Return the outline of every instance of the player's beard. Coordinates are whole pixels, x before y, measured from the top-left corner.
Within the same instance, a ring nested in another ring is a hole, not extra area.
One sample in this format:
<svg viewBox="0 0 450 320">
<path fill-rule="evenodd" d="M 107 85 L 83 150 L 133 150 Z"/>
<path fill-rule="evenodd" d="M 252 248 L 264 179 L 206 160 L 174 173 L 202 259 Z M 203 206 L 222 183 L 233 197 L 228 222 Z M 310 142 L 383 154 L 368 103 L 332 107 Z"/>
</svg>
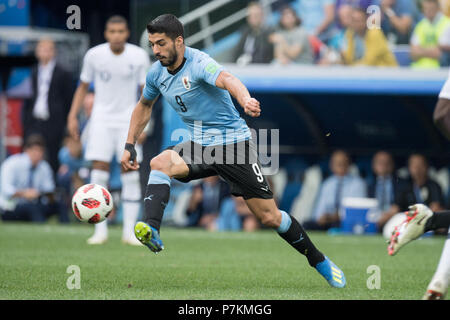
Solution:
<svg viewBox="0 0 450 320">
<path fill-rule="evenodd" d="M 163 67 L 168 67 L 174 65 L 178 59 L 178 54 L 176 50 L 175 45 L 173 45 L 173 50 L 171 53 L 170 51 L 167 57 L 166 56 L 167 61 L 165 62 L 162 61 L 164 60 L 160 60 L 161 65 L 165 66 Z"/>
</svg>

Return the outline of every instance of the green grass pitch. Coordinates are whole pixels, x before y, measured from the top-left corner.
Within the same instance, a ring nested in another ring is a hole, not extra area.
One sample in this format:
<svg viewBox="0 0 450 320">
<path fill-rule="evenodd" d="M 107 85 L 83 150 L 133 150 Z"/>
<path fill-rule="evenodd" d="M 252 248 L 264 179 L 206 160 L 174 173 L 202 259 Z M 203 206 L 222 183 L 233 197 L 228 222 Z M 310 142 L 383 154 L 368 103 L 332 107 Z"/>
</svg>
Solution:
<svg viewBox="0 0 450 320">
<path fill-rule="evenodd" d="M 162 228 L 162 236 L 166 249 L 156 256 L 146 248 L 127 246 L 121 243 L 121 227 L 111 226 L 109 242 L 102 246 L 88 246 L 85 241 L 92 233 L 94 227 L 80 224 L 65 226 L 50 224 L 41 225 L 0 223 L 0 299 L 227 299 L 275 300 L 280 299 L 420 299 L 436 268 L 445 238 L 441 237 L 428 238 L 416 241 L 406 247 L 395 257 L 388 257 L 384 240 L 381 236 L 331 236 L 321 233 L 311 233 L 311 237 L 320 250 L 331 258 L 346 273 L 347 287 L 343 289 L 333 289 L 307 264 L 307 260 L 284 242 L 274 231 L 267 230 L 254 233 L 212 233 L 201 230 Z M 66 285 L 67 279 L 72 275 L 66 272 L 69 265 L 79 265 L 81 276 L 81 289 L 69 290 Z M 367 289 L 367 279 L 373 274 L 366 271 L 371 264 L 380 267 L 381 289 Z"/>
</svg>

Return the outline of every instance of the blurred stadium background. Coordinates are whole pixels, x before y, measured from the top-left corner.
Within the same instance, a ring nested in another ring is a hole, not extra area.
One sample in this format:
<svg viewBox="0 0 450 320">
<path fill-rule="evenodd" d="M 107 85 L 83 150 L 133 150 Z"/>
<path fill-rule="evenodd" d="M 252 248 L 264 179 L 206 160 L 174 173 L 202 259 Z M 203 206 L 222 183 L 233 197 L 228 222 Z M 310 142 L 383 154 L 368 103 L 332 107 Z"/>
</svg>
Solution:
<svg viewBox="0 0 450 320">
<path fill-rule="evenodd" d="M 411 67 L 410 48 L 409 44 L 397 44 L 387 35 L 390 49 L 396 57 L 398 67 L 317 65 L 327 49 L 326 40 L 314 51 L 316 63 L 308 65 L 292 64 L 285 66 L 277 63 L 261 64 L 235 63 L 233 53 L 238 44 L 242 28 L 246 23 L 248 1 L 218 0 L 211 1 L 193 0 L 168 0 L 94 1 L 0 0 L 0 48 L 2 77 L 1 90 L 1 160 L 22 150 L 23 140 L 21 113 L 23 102 L 31 94 L 30 67 L 15 65 L 26 62 L 23 56 L 32 59 L 35 42 L 44 37 L 53 38 L 57 47 L 57 59 L 73 76 L 73 86 L 77 83 L 84 53 L 91 47 L 104 42 L 103 33 L 105 20 L 113 14 L 121 14 L 128 20 L 131 33 L 130 41 L 147 49 L 145 25 L 159 14 L 170 12 L 178 16 L 185 24 L 186 44 L 206 51 L 239 77 L 264 107 L 260 118 L 254 119 L 242 115 L 253 129 L 280 129 L 279 144 L 280 170 L 272 177 L 273 187 L 281 208 L 292 211 L 302 221 L 311 218 L 320 183 L 331 174 L 328 164 L 332 150 L 345 149 L 353 159 L 352 172 L 369 181 L 374 177 L 371 166 L 372 157 L 378 150 L 388 150 L 394 157 L 399 177 L 408 178 L 407 159 L 411 153 L 422 153 L 430 162 L 430 176 L 440 184 L 444 200 L 443 206 L 449 207 L 449 176 L 450 145 L 434 126 L 432 116 L 439 92 L 447 77 L 448 70 L 443 62 L 440 68 L 420 69 Z M 161 100 L 155 108 L 150 134 L 144 146 L 146 163 L 161 150 L 175 142 L 169 140 L 172 132 L 183 125 L 168 105 Z M 187 222 L 185 213 L 193 187 L 175 184 L 165 218 L 167 223 L 184 226 Z M 265 25 L 276 28 L 280 17 L 280 9 L 287 4 L 296 7 L 300 1 L 262 0 L 261 4 L 266 16 Z M 68 30 L 66 24 L 69 14 L 65 11 L 73 3 L 81 8 L 81 30 Z M 148 166 L 142 166 L 143 184 L 148 176 Z M 111 181 L 114 189 L 120 189 L 120 181 Z"/>
<path fill-rule="evenodd" d="M 343 43 L 333 45 L 331 39 L 309 34 L 314 61 L 308 64 L 293 63 L 285 65 L 270 60 L 265 63 L 250 63 L 244 59 L 236 60 L 236 51 L 246 24 L 248 0 L 104 0 L 0 0 L 0 162 L 23 150 L 25 128 L 22 119 L 23 106 L 33 93 L 31 82 L 31 65 L 36 63 L 34 52 L 37 41 L 48 37 L 56 43 L 57 61 L 71 73 L 73 89 L 78 82 L 83 56 L 89 48 L 104 42 L 103 33 L 106 20 L 117 13 L 129 20 L 130 42 L 148 50 L 145 27 L 150 20 L 164 13 L 174 13 L 184 22 L 187 44 L 207 52 L 240 78 L 262 105 L 261 118 L 249 118 L 237 108 L 252 129 L 279 129 L 279 155 L 279 171 L 269 172 L 275 196 L 281 209 L 288 211 L 301 222 L 312 221 L 323 181 L 334 174 L 328 165 L 332 154 L 337 149 L 347 150 L 352 160 L 349 174 L 361 177 L 367 187 L 376 180 L 372 165 L 373 155 L 381 149 L 393 154 L 396 175 L 411 183 L 407 157 L 420 152 L 429 162 L 428 174 L 441 188 L 440 208 L 450 208 L 450 144 L 433 124 L 433 112 L 441 89 L 448 76 L 448 52 L 442 51 L 443 59 L 431 68 L 413 68 L 409 38 L 421 17 L 419 0 L 395 0 L 406 8 L 415 8 L 406 43 L 387 32 L 383 37 L 398 66 L 346 65 L 330 62 Z M 85 240 L 91 232 L 91 226 L 81 225 L 70 212 L 70 197 L 77 184 L 71 179 L 69 187 L 59 184 L 59 174 L 71 166 L 78 184 L 88 182 L 90 165 L 81 161 L 62 163 L 55 174 L 57 199 L 64 202 L 70 218 L 70 225 L 61 226 L 52 221 L 46 226 L 0 223 L 0 299 L 96 299 L 100 298 L 211 299 L 418 299 L 431 277 L 442 248 L 442 239 L 435 237 L 414 243 L 395 259 L 388 257 L 381 237 L 348 237 L 339 235 L 342 228 L 330 228 L 327 234 L 312 233 L 312 238 L 342 266 L 346 274 L 350 289 L 343 292 L 330 291 L 318 276 L 313 276 L 306 264 L 297 263 L 293 251 L 277 241 L 267 232 L 249 234 L 231 233 L 206 233 L 199 229 L 183 230 L 168 228 L 163 231 L 168 249 L 156 259 L 146 259 L 142 248 L 125 248 L 119 243 L 121 219 L 119 166 L 113 166 L 110 185 L 118 210 L 109 222 L 118 226 L 112 228 L 109 243 L 102 247 L 86 247 Z M 161 99 L 155 106 L 147 139 L 144 144 L 145 158 L 141 170 L 142 184 L 147 182 L 149 160 L 167 146 L 175 144 L 170 138 L 173 131 L 184 126 L 174 111 Z M 197 196 L 198 184 L 184 184 L 173 181 L 170 201 L 166 209 L 163 225 L 176 227 L 199 226 L 202 214 Z M 201 226 L 208 229 L 229 231 L 257 229 L 259 225 L 243 222 L 248 213 L 236 199 L 234 210 L 242 217 L 237 225 L 226 220 L 221 211 L 229 212 L 233 202 L 229 198 L 216 205 L 214 215 L 220 223 Z M 285 5 L 292 5 L 302 16 L 301 0 L 261 0 L 267 30 L 276 30 Z M 67 291 L 65 267 L 74 263 L 81 265 L 83 272 L 82 290 Z M 374 264 L 383 268 L 383 290 L 368 291 L 366 267 Z M 368 227 L 367 209 L 363 212 L 363 220 L 345 221 L 349 233 L 382 232 Z M 67 30 L 67 7 L 77 5 L 81 10 L 80 30 Z M 311 0 L 307 3 L 360 5 L 381 4 L 378 0 Z M 339 24 L 339 13 L 336 6 L 329 24 L 339 38 L 346 29 L 332 27 Z M 449 14 L 449 1 L 441 0 L 441 14 Z M 148 288 L 148 265 L 154 266 L 152 286 Z M 370 200 L 361 206 L 366 209 L 372 206 Z M 68 143 L 57 147 L 71 148 Z"/>
</svg>

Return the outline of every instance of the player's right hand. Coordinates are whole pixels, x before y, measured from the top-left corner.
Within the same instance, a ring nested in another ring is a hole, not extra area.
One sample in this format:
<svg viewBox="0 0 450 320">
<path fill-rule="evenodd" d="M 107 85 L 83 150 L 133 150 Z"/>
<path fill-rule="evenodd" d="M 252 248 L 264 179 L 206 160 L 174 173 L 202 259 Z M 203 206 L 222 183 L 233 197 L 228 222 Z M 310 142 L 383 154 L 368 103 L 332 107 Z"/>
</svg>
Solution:
<svg viewBox="0 0 450 320">
<path fill-rule="evenodd" d="M 77 118 L 69 116 L 68 118 L 68 122 L 67 127 L 68 127 L 68 131 L 71 137 L 76 140 L 79 140 L 79 126 Z"/>
<path fill-rule="evenodd" d="M 252 117 L 259 117 L 261 112 L 260 105 L 259 101 L 253 98 L 249 98 L 251 97 L 245 99 L 243 107 L 246 114 L 251 116 Z"/>
<path fill-rule="evenodd" d="M 123 169 L 125 172 L 130 171 L 134 171 L 139 169 L 139 164 L 135 157 L 132 160 L 132 156 L 130 152 L 131 151 L 125 150 L 124 151 L 121 161 L 121 165 Z"/>
</svg>

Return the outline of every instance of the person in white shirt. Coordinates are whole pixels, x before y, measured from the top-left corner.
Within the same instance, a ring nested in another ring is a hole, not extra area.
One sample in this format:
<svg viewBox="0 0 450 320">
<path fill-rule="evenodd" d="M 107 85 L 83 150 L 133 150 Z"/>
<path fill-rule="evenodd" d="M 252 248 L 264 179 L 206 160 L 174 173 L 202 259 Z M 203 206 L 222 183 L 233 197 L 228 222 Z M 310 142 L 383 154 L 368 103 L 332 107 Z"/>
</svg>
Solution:
<svg viewBox="0 0 450 320">
<path fill-rule="evenodd" d="M 367 196 L 367 187 L 364 181 L 358 175 L 353 175 L 350 171 L 351 159 L 348 153 L 343 150 L 335 150 L 331 156 L 330 163 L 330 168 L 333 174 L 323 181 L 318 197 L 313 217 L 313 219 L 304 223 L 305 229 L 316 230 L 327 230 L 331 228 L 339 227 L 341 222 L 341 217 L 339 213 L 341 207 L 342 199 L 349 197 L 358 197 L 363 198 Z"/>
<path fill-rule="evenodd" d="M 74 96 L 68 118 L 68 127 L 69 133 L 78 140 L 80 136 L 77 116 L 81 108 L 82 102 L 88 91 L 89 85 L 93 81 L 95 89 L 95 99 L 91 116 L 85 154 L 86 160 L 92 161 L 91 183 L 95 183 L 107 187 L 109 179 L 109 164 L 114 156 L 120 161 L 126 141 L 131 114 L 138 99 L 138 89 L 142 91 L 150 64 L 149 58 L 146 52 L 141 48 L 126 42 L 129 36 L 127 21 L 122 16 L 113 16 L 106 21 L 105 35 L 107 42 L 91 48 L 85 55 L 79 85 Z M 140 244 L 134 236 L 134 227 L 140 208 L 141 191 L 139 173 L 135 171 L 121 174 L 122 187 L 121 196 L 123 207 L 123 230 L 122 241 L 128 244 Z M 107 221 L 95 225 L 94 235 L 88 239 L 88 244 L 101 244 L 107 241 Z M 137 160 L 143 159 L 141 153 Z"/>
<path fill-rule="evenodd" d="M 52 171 L 48 162 L 44 160 L 45 154 L 45 142 L 41 135 L 33 134 L 28 137 L 24 146 L 24 152 L 10 156 L 1 164 L 0 171 L 0 206 L 1 216 L 3 221 L 30 221 L 40 223 L 45 222 L 50 215 L 54 214 L 58 214 L 60 222 L 65 223 L 69 222 L 67 211 L 54 197 L 55 187 Z"/>
</svg>

